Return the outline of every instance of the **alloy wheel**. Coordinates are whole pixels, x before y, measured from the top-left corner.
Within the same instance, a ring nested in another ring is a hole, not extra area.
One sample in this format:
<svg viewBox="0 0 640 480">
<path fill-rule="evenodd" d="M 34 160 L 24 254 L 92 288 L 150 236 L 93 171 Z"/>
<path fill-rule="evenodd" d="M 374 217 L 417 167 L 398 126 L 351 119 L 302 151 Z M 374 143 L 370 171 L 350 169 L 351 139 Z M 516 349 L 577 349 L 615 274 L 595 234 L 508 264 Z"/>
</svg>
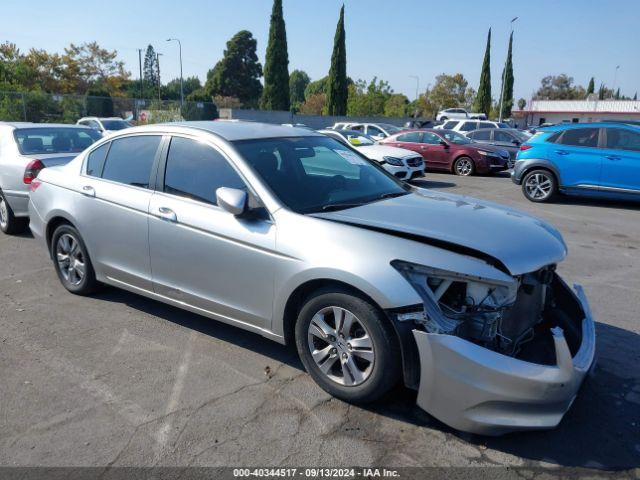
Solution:
<svg viewBox="0 0 640 480">
<path fill-rule="evenodd" d="M 80 284 L 84 278 L 86 273 L 86 265 L 83 253 L 78 240 L 72 235 L 65 233 L 59 237 L 56 246 L 56 258 L 62 276 L 71 285 L 76 286 Z"/>
<path fill-rule="evenodd" d="M 330 306 L 322 309 L 313 316 L 308 328 L 308 345 L 313 359 L 323 374 L 336 383 L 347 386 L 356 386 L 365 382 L 372 372 L 375 356 L 372 339 L 362 322 L 351 312 L 343 308 L 335 306 Z"/>
<path fill-rule="evenodd" d="M 0 227 L 4 228 L 5 230 L 8 224 L 9 218 L 8 206 L 4 198 L 4 197 L 0 196 Z"/>
<path fill-rule="evenodd" d="M 527 178 L 525 185 L 526 192 L 529 197 L 536 200 L 543 200 L 549 197 L 553 189 L 553 182 L 550 177 L 543 173 L 535 173 Z"/>
<path fill-rule="evenodd" d="M 456 171 L 458 175 L 464 176 L 468 176 L 472 173 L 473 169 L 473 165 L 470 159 L 463 158 L 459 159 L 456 163 Z"/>
</svg>

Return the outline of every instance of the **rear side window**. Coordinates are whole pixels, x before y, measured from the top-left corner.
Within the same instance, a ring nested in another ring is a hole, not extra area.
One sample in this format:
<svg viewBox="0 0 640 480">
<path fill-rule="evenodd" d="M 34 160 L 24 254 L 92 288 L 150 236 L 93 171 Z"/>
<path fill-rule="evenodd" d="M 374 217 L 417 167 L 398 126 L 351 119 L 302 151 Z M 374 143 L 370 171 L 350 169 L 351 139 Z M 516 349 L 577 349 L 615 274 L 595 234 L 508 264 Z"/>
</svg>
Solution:
<svg viewBox="0 0 640 480">
<path fill-rule="evenodd" d="M 494 133 L 494 140 L 500 142 L 513 142 L 514 138 L 509 134 L 505 132 L 499 131 L 501 130 L 496 130 Z"/>
<path fill-rule="evenodd" d="M 481 131 L 476 131 L 469 134 L 469 138 L 471 138 L 475 140 L 490 140 L 490 134 L 491 132 L 487 130 L 479 130 Z"/>
<path fill-rule="evenodd" d="M 237 173 L 220 153 L 209 145 L 190 139 L 179 137 L 172 137 L 167 159 L 164 184 L 164 192 L 185 197 L 211 204 L 217 205 L 216 190 L 221 187 L 226 187 L 240 189 L 246 189 L 245 184 Z"/>
<path fill-rule="evenodd" d="M 446 121 L 442 127 L 444 129 L 452 129 L 456 126 L 458 122 L 456 121 Z"/>
<path fill-rule="evenodd" d="M 477 122 L 463 122 L 459 130 L 462 131 L 472 131 L 476 129 L 477 127 Z"/>
<path fill-rule="evenodd" d="M 556 142 L 564 145 L 584 147 L 597 147 L 598 143 L 598 138 L 599 128 L 578 128 L 576 129 L 570 129 L 565 131 Z"/>
<path fill-rule="evenodd" d="M 409 133 L 403 134 L 396 137 L 397 141 L 401 142 L 418 143 L 421 141 L 421 134 L 418 132 L 411 132 Z"/>
<path fill-rule="evenodd" d="M 607 148 L 614 149 L 636 151 L 640 151 L 640 133 L 624 129 L 613 128 L 609 128 L 606 130 L 607 134 Z"/>
<path fill-rule="evenodd" d="M 102 178 L 123 184 L 145 188 L 148 188 L 153 164 L 161 140 L 161 136 L 134 136 L 115 140 L 113 141 L 106 160 L 103 171 Z"/>
<path fill-rule="evenodd" d="M 480 122 L 478 128 L 482 129 L 487 128 L 495 128 L 495 125 L 491 123 L 487 122 Z"/>
<path fill-rule="evenodd" d="M 87 161 L 86 174 L 92 176 L 101 177 L 106 158 L 110 143 L 106 143 L 92 151 L 88 156 Z"/>
</svg>

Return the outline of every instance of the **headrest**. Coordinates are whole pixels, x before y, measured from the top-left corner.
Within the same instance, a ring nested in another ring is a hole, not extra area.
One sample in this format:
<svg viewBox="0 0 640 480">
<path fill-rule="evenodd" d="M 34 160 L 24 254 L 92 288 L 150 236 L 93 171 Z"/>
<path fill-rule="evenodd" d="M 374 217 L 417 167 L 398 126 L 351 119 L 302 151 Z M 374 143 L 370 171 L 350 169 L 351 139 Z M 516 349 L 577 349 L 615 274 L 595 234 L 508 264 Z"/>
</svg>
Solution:
<svg viewBox="0 0 640 480">
<path fill-rule="evenodd" d="M 22 145 L 23 149 L 30 152 L 43 151 L 43 142 L 41 138 L 35 137 L 37 138 L 24 138 Z"/>
</svg>

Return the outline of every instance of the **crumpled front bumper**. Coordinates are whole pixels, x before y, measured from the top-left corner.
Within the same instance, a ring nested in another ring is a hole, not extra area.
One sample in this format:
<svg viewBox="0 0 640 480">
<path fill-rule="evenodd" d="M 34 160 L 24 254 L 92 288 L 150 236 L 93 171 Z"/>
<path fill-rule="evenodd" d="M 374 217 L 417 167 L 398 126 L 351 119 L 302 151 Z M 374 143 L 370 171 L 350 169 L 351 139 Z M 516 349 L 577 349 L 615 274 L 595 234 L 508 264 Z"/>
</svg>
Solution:
<svg viewBox="0 0 640 480">
<path fill-rule="evenodd" d="M 432 334 L 421 330 L 412 330 L 420 357 L 420 379 L 417 401 L 418 406 L 448 425 L 459 430 L 486 435 L 498 435 L 518 430 L 546 429 L 556 427 L 572 404 L 585 376 L 595 362 L 595 326 L 583 288 L 577 285 L 572 293 L 581 306 L 584 314 L 580 347 L 573 358 L 561 328 L 557 327 L 552 330 L 557 365 L 552 366 L 532 363 L 500 354 L 453 335 Z"/>
</svg>

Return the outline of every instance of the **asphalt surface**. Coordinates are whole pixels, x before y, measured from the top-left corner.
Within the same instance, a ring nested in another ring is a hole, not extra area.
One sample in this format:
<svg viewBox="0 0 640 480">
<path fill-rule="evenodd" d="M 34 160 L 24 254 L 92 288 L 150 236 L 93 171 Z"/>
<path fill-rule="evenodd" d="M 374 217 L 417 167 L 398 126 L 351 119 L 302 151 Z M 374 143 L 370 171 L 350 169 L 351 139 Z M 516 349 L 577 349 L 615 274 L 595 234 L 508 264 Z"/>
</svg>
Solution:
<svg viewBox="0 0 640 480">
<path fill-rule="evenodd" d="M 497 439 L 463 434 L 451 430 L 415 406 L 415 395 L 400 387 L 387 399 L 364 409 L 331 398 L 313 383 L 292 351 L 259 336 L 110 287 L 89 299 L 72 295 L 61 287 L 48 257 L 31 236 L 9 237 L 0 234 L 0 466 L 140 466 L 165 465 L 230 466 L 532 466 L 580 466 L 602 469 L 640 467 L 640 204 L 579 200 L 539 206 L 528 202 L 506 176 L 465 178 L 429 173 L 424 186 L 500 202 L 534 214 L 559 227 L 570 249 L 569 257 L 558 269 L 567 282 L 583 283 L 597 321 L 598 365 L 558 429 L 545 432 L 511 434 Z"/>
</svg>

